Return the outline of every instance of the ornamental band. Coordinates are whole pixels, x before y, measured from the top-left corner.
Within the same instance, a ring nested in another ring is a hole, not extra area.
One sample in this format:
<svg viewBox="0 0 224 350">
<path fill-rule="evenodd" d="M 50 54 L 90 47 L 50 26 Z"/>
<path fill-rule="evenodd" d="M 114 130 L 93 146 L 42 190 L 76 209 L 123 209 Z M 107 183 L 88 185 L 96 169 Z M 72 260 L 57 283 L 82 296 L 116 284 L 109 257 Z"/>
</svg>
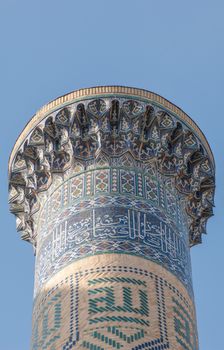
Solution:
<svg viewBox="0 0 224 350">
<path fill-rule="evenodd" d="M 198 350 L 198 340 L 191 272 L 190 247 L 200 243 L 202 234 L 206 232 L 206 221 L 213 213 L 214 183 L 214 160 L 208 143 L 197 125 L 180 109 L 160 96 L 145 90 L 116 86 L 106 86 L 78 90 L 63 96 L 44 106 L 28 123 L 15 144 L 9 162 L 9 194 L 10 210 L 16 217 L 16 225 L 22 239 L 31 243 L 35 253 L 35 278 L 31 350 L 65 350 L 74 349 L 111 350 L 115 349 L 134 350 Z"/>
</svg>

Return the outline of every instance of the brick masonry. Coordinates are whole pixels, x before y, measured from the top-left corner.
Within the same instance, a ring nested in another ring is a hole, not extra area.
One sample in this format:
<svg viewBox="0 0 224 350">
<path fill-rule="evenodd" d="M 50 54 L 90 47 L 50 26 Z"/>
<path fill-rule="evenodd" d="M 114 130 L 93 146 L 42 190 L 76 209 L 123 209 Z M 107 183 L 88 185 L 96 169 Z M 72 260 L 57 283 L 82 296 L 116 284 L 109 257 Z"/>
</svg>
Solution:
<svg viewBox="0 0 224 350">
<path fill-rule="evenodd" d="M 32 349 L 38 350 L 47 349 L 103 349 L 107 350 L 118 349 L 137 349 L 160 350 L 164 349 L 189 350 L 194 350 L 198 348 L 197 334 L 194 305 L 192 300 L 185 288 L 176 277 L 161 266 L 143 258 L 120 254 L 103 254 L 96 256 L 88 257 L 72 263 L 63 269 L 47 282 L 35 300 L 33 314 L 33 330 Z"/>
</svg>

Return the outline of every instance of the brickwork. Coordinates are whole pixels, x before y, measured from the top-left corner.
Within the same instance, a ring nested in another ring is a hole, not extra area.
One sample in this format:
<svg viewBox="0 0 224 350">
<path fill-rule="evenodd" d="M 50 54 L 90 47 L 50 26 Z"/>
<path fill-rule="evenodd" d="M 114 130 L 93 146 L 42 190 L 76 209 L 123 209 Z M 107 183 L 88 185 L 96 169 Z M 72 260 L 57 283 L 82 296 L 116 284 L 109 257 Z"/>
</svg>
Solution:
<svg viewBox="0 0 224 350">
<path fill-rule="evenodd" d="M 198 350 L 198 345 L 191 272 L 190 247 L 201 242 L 202 234 L 206 232 L 206 221 L 212 214 L 214 191 L 214 163 L 209 146 L 199 129 L 185 113 L 159 96 L 142 90 L 117 87 L 101 87 L 72 93 L 56 100 L 38 112 L 27 126 L 17 142 L 10 158 L 10 180 L 9 195 L 10 209 L 16 216 L 17 229 L 23 239 L 32 243 L 36 256 L 32 341 L 31 350 L 66 350 L 73 349 L 109 350 L 116 349 L 139 350 Z"/>
<path fill-rule="evenodd" d="M 87 257 L 69 265 L 63 269 L 47 282 L 36 298 L 34 305 L 33 320 L 33 342 L 32 350 L 53 349 L 102 349 L 106 350 L 119 349 L 137 349 L 160 350 L 164 349 L 187 350 L 197 350 L 197 335 L 194 306 L 192 300 L 187 291 L 175 276 L 159 265 L 143 258 L 120 254 L 120 255 L 113 254 L 103 255 Z"/>
</svg>

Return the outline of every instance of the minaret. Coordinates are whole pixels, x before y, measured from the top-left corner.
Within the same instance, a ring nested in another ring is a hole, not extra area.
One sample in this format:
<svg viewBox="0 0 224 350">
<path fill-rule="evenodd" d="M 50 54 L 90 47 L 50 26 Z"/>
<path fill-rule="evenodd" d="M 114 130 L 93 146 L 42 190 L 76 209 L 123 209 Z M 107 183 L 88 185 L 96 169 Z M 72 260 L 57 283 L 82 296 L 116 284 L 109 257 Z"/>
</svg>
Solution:
<svg viewBox="0 0 224 350">
<path fill-rule="evenodd" d="M 17 229 L 21 234 L 21 238 L 31 243 L 36 254 L 32 341 L 31 350 L 67 350 L 72 349 L 111 350 L 115 349 L 134 350 L 198 350 L 198 343 L 191 270 L 190 247 L 201 242 L 201 234 L 205 233 L 207 220 L 212 214 L 214 191 L 214 159 L 205 137 L 193 120 L 179 108 L 157 94 L 141 89 L 117 86 L 105 86 L 78 90 L 56 99 L 43 107 L 29 122 L 17 140 L 9 160 L 9 191 L 10 211 L 15 214 Z"/>
</svg>

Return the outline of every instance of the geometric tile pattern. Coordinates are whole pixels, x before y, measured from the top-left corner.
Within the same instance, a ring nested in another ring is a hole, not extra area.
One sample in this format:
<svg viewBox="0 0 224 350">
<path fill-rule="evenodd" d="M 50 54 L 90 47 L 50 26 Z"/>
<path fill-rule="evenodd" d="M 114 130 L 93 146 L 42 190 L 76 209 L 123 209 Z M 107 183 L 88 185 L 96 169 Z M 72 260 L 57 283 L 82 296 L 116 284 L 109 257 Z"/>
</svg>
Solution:
<svg viewBox="0 0 224 350">
<path fill-rule="evenodd" d="M 180 303 L 177 299 L 173 297 L 172 299 L 174 303 L 173 309 L 175 313 L 174 318 L 174 322 L 176 334 L 176 339 L 179 344 L 184 348 L 188 350 L 192 350 L 196 349 L 196 336 L 194 333 L 192 338 L 191 334 L 191 330 L 193 326 L 193 323 L 191 317 L 188 312 Z"/>
<path fill-rule="evenodd" d="M 186 291 L 174 277 L 156 264 L 140 258 L 135 261 L 130 257 L 121 256 L 114 260 L 114 255 L 109 255 L 106 259 L 102 254 L 99 258 L 95 257 L 86 258 L 80 263 L 76 262 L 62 270 L 45 285 L 44 292 L 37 295 L 34 305 L 32 350 L 73 349 L 101 349 L 106 350 L 119 349 L 136 350 L 140 349 L 157 350 L 171 349 L 184 350 L 197 350 L 197 333 L 195 321 L 194 306 Z M 142 267 L 134 267 L 140 263 Z M 108 265 L 108 261 L 114 262 Z"/>
<path fill-rule="evenodd" d="M 109 194 L 114 193 L 119 193 L 124 195 L 142 197 L 159 207 L 164 199 L 159 197 L 158 192 L 162 193 L 163 182 L 159 183 L 159 180 L 154 176 L 149 176 L 146 168 L 145 172 L 141 172 L 136 169 L 131 168 L 126 171 L 120 166 L 115 168 L 113 167 L 101 169 L 94 169 L 91 171 L 86 171 L 73 177 L 62 184 L 62 186 L 56 192 L 51 194 L 45 204 L 43 204 L 40 215 L 40 219 L 43 224 L 47 220 L 51 220 L 60 213 L 61 208 L 66 207 L 74 203 L 81 198 L 90 196 L 94 194 L 107 193 Z M 166 184 L 166 189 L 167 197 L 172 194 L 177 198 L 177 193 L 173 187 Z M 70 199 L 66 204 L 61 201 L 62 197 L 61 190 L 64 194 L 66 190 L 70 192 Z M 167 203 L 169 200 L 169 205 L 173 204 L 173 209 L 177 209 L 174 206 L 176 201 L 174 202 L 167 199 Z M 164 209 L 170 212 L 170 208 L 164 208 Z M 48 212 L 48 216 L 46 218 L 46 212 Z"/>
<path fill-rule="evenodd" d="M 140 209 L 134 207 L 134 200 L 130 200 L 130 207 L 112 197 L 113 203 L 108 202 L 108 198 L 105 197 L 100 207 L 91 202 L 92 209 L 88 208 L 77 212 L 73 210 L 70 216 L 66 216 L 53 226 L 47 225 L 46 227 L 47 233 L 40 245 L 37 252 L 36 263 L 36 289 L 40 288 L 43 283 L 53 274 L 72 261 L 79 259 L 86 255 L 98 254 L 104 252 L 128 253 L 142 256 L 147 259 L 150 259 L 162 264 L 178 276 L 178 277 L 186 286 L 191 294 L 191 274 L 189 250 L 186 236 L 183 230 L 181 233 L 170 221 L 162 221 L 162 214 L 159 218 L 154 212 L 143 211 L 140 204 Z M 79 209 L 83 207 L 79 203 Z"/>
<path fill-rule="evenodd" d="M 123 158 L 124 168 L 120 165 L 115 167 L 105 167 L 105 156 L 98 158 L 98 165 L 102 163 L 102 168 L 94 168 L 89 171 L 81 172 L 77 175 L 68 179 L 51 194 L 45 203 L 40 213 L 39 224 L 36 269 L 36 292 L 46 281 L 50 277 L 68 263 L 88 255 L 111 252 L 139 255 L 162 264 L 176 275 L 186 286 L 190 293 L 192 293 L 191 280 L 191 266 L 189 252 L 187 222 L 181 210 L 179 216 L 176 215 L 181 202 L 171 182 L 164 182 L 164 178 L 157 179 L 155 175 L 149 176 L 143 169 L 127 168 L 127 164 L 133 166 L 133 160 L 130 155 Z M 64 202 L 65 192 L 67 201 L 65 206 Z"/>
</svg>

